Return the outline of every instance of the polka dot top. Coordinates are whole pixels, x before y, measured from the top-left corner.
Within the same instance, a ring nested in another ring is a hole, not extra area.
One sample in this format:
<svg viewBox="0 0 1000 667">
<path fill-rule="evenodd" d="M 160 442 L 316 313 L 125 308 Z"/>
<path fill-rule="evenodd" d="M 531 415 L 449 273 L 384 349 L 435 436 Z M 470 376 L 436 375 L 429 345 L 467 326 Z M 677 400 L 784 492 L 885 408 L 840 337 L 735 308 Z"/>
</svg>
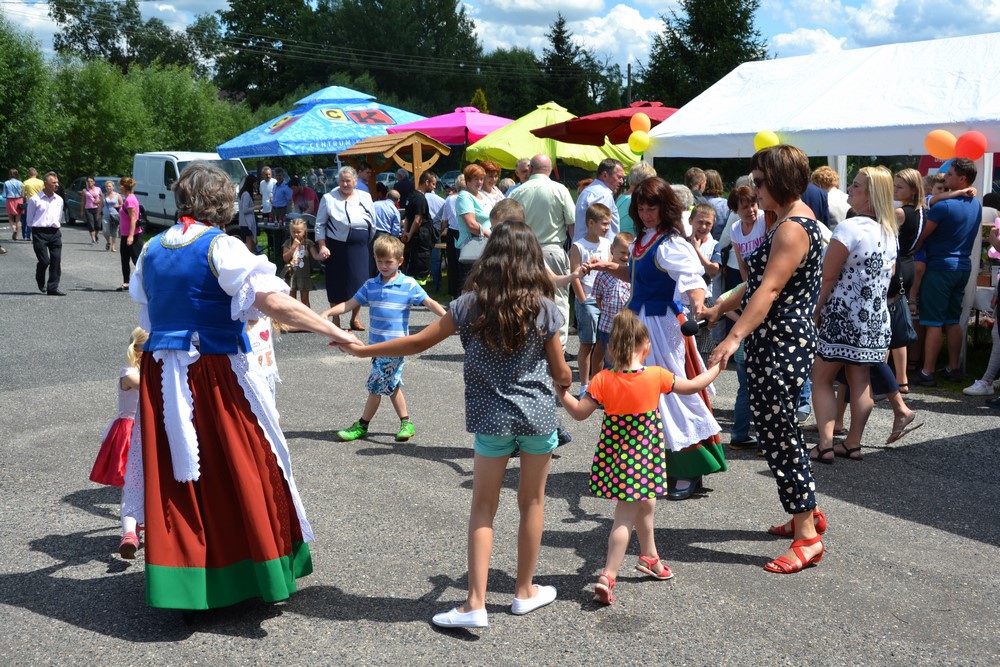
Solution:
<svg viewBox="0 0 1000 667">
<path fill-rule="evenodd" d="M 478 316 L 478 307 L 475 293 L 467 293 L 450 303 L 449 310 L 457 328 L 465 351 L 464 371 L 467 432 L 488 435 L 544 435 L 556 430 L 558 423 L 555 411 L 555 396 L 545 351 L 545 342 L 557 334 L 562 323 L 562 318 L 553 302 L 546 298 L 542 298 L 540 311 L 536 321 L 536 332 L 530 336 L 526 345 L 509 355 L 489 348 L 478 338 L 472 335 L 471 329 Z"/>
</svg>

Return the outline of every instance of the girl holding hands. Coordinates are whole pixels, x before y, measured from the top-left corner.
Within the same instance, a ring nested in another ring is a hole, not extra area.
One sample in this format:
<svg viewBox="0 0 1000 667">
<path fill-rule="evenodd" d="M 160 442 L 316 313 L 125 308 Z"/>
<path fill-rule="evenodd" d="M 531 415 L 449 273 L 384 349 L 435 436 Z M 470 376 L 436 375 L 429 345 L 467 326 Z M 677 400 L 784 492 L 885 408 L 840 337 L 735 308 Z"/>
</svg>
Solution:
<svg viewBox="0 0 1000 667">
<path fill-rule="evenodd" d="M 342 346 L 345 350 L 362 357 L 412 355 L 426 350 L 458 331 L 465 351 L 464 369 L 467 430 L 475 435 L 472 502 L 468 530 L 468 596 L 462 605 L 433 617 L 434 624 L 443 627 L 479 628 L 487 626 L 486 589 L 494 535 L 493 524 L 507 463 L 516 446 L 520 448 L 518 561 L 512 613 L 520 616 L 553 602 L 556 596 L 555 587 L 534 585 L 532 580 L 541 544 L 544 516 L 545 487 L 552 454 L 558 443 L 553 383 L 568 388 L 573 377 L 564 359 L 558 334 L 562 319 L 552 299 L 554 292 L 537 238 L 523 222 L 506 222 L 496 228 L 480 259 L 472 266 L 466 285 L 469 290 L 451 303 L 447 314 L 416 334 L 366 346 Z"/>
<path fill-rule="evenodd" d="M 609 538 L 606 565 L 595 586 L 594 600 L 608 605 L 613 602 L 617 574 L 624 558 L 633 527 L 639 539 L 640 555 L 635 569 L 657 580 L 671 579 L 673 575 L 669 567 L 660 561 L 654 537 L 654 516 L 656 497 L 667 494 L 667 470 L 663 438 L 663 427 L 658 406 L 661 394 L 675 393 L 689 396 L 703 390 L 717 377 L 720 369 L 717 365 L 690 379 L 679 377 L 659 366 L 644 366 L 651 344 L 648 330 L 633 311 L 624 308 L 615 318 L 608 345 L 614 370 L 602 370 L 592 380 L 583 397 L 578 401 L 561 385 L 558 391 L 560 399 L 569 414 L 578 421 L 585 420 L 603 404 L 605 413 L 591 471 L 590 490 L 595 496 L 617 500 L 614 522 Z"/>
</svg>

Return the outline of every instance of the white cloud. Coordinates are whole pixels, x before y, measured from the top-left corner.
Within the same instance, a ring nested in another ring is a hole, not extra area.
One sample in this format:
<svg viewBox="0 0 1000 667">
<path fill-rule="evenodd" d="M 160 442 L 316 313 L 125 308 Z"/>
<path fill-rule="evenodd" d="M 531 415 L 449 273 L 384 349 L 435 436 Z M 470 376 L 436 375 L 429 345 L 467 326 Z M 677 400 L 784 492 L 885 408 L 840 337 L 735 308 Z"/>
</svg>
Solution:
<svg viewBox="0 0 1000 667">
<path fill-rule="evenodd" d="M 960 3 L 944 3 L 937 0 L 865 0 L 856 8 L 847 8 L 849 43 L 853 46 L 870 46 L 894 42 L 923 40 L 1000 31 L 1000 5 L 994 0 L 966 0 Z"/>
<path fill-rule="evenodd" d="M 609 56 L 613 62 L 619 63 L 623 67 L 628 63 L 647 62 L 652 39 L 662 30 L 663 26 L 659 20 L 646 19 L 635 9 L 623 4 L 617 4 L 606 15 L 591 17 L 582 21 L 572 23 L 569 27 L 575 34 L 577 43 L 600 56 Z"/>
<path fill-rule="evenodd" d="M 637 10 L 627 5 L 617 4 L 606 13 L 588 16 L 580 20 L 567 20 L 567 28 L 572 34 L 575 43 L 594 52 L 602 62 L 606 57 L 621 66 L 624 72 L 627 63 L 646 62 L 653 37 L 663 28 L 659 20 L 646 18 Z M 485 14 L 481 12 L 473 18 L 485 52 L 490 52 L 498 48 L 520 47 L 530 49 L 540 57 L 549 43 L 546 35 L 555 16 L 551 11 L 537 17 L 535 23 L 527 23 L 522 20 L 515 20 L 507 14 L 489 13 L 489 20 L 482 18 Z"/>
<path fill-rule="evenodd" d="M 2 13 L 16 29 L 22 32 L 32 34 L 42 47 L 44 55 L 53 55 L 54 51 L 52 45 L 57 26 L 49 17 L 47 5 L 40 3 L 14 2 L 14 3 L 0 5 Z"/>
<path fill-rule="evenodd" d="M 843 37 L 836 37 L 823 29 L 813 29 L 799 28 L 790 33 L 775 35 L 771 40 L 769 47 L 769 52 L 776 57 L 786 57 L 839 51 L 843 49 L 847 39 Z"/>
</svg>

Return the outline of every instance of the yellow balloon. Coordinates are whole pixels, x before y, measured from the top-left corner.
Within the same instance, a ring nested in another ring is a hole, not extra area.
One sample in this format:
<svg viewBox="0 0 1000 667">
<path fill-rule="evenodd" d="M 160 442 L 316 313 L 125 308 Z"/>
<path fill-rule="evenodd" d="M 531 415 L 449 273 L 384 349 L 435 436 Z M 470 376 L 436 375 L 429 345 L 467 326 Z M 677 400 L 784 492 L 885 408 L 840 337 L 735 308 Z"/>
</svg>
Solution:
<svg viewBox="0 0 1000 667">
<path fill-rule="evenodd" d="M 647 114 L 639 112 L 634 114 L 630 120 L 630 129 L 634 132 L 644 132 L 648 133 L 651 128 L 651 121 Z"/>
<path fill-rule="evenodd" d="M 642 154 L 650 146 L 650 138 L 646 131 L 634 131 L 629 137 L 628 142 L 629 148 L 636 154 Z"/>
<path fill-rule="evenodd" d="M 777 134 L 770 130 L 762 130 L 755 135 L 754 142 L 755 150 L 759 151 L 765 148 L 778 145 L 780 144 L 780 140 Z"/>
</svg>

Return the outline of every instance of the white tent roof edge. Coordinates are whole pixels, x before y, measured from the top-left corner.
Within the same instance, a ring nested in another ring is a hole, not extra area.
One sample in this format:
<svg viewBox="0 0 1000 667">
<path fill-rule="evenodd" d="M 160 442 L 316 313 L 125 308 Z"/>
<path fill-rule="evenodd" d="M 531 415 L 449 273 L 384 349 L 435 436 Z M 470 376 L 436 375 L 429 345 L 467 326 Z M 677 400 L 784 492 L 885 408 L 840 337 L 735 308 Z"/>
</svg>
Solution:
<svg viewBox="0 0 1000 667">
<path fill-rule="evenodd" d="M 924 136 L 933 129 L 945 129 L 958 136 L 971 129 L 984 133 L 992 150 L 1000 149 L 1000 91 L 994 83 L 1000 79 L 1000 33 L 878 46 L 830 53 L 743 63 L 651 131 L 647 157 L 749 157 L 754 153 L 753 138 L 760 130 L 774 130 L 783 143 L 792 143 L 811 155 L 924 155 Z"/>
</svg>

